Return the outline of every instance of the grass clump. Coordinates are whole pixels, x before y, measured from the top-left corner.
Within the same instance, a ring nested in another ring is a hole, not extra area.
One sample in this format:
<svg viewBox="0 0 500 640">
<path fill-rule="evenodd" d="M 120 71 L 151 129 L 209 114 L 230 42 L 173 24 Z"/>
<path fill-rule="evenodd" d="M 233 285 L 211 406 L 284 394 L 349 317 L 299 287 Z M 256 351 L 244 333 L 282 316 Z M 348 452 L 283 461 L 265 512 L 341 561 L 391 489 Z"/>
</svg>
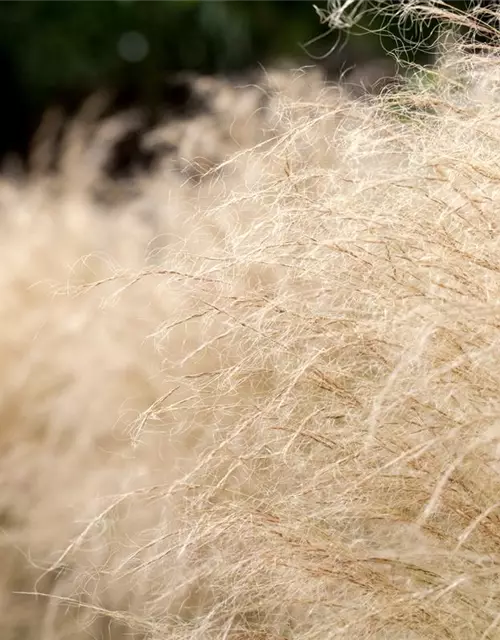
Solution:
<svg viewBox="0 0 500 640">
<path fill-rule="evenodd" d="M 277 87 L 259 111 L 243 110 L 255 147 L 233 138 L 235 157 L 215 163 L 196 181 L 183 174 L 190 151 L 178 166 L 166 161 L 154 175 L 140 177 L 109 202 L 103 204 L 99 163 L 107 137 L 89 136 L 86 123 L 75 123 L 67 158 L 57 174 L 4 179 L 0 192 L 2 217 L 0 293 L 1 537 L 0 629 L 2 638 L 268 639 L 313 640 L 327 638 L 500 638 L 499 524 L 500 252 L 498 227 L 500 114 L 496 56 L 457 50 L 452 70 L 469 78 L 458 90 L 448 69 L 428 91 L 412 84 L 372 99 L 355 101 L 306 72 L 283 84 L 280 72 L 262 82 Z M 394 110 L 394 102 L 409 109 L 404 120 Z M 212 141 L 226 133 L 206 131 Z"/>
</svg>

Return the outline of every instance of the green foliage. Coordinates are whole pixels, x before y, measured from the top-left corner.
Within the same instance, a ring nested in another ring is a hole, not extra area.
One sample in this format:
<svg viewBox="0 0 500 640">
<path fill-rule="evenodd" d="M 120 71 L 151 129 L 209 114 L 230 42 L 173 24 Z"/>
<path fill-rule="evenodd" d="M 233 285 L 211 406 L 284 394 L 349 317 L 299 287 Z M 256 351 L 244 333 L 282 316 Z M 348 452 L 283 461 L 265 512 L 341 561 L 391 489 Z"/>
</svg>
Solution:
<svg viewBox="0 0 500 640">
<path fill-rule="evenodd" d="M 204 72 L 224 71 L 240 69 L 257 61 L 265 63 L 271 56 L 298 51 L 298 43 L 318 33 L 321 28 L 311 2 L 233 2 L 194 0 L 162 0 L 151 2 L 128 0 L 103 0 L 92 2 L 42 0 L 35 2 L 8 1 L 0 3 L 0 45 L 24 85 L 33 97 L 44 98 L 55 90 L 92 89 L 98 84 L 127 80 L 138 81 L 155 73 L 188 68 Z M 134 30 L 144 35 L 149 45 L 149 55 L 139 64 L 126 63 L 119 55 L 118 44 L 121 34 Z"/>
<path fill-rule="evenodd" d="M 96 2 L 83 2 L 75 0 L 39 0 L 35 2 L 12 0 L 4 0 L 0 5 L 0 47 L 31 96 L 41 98 L 53 94 L 54 90 L 91 89 L 98 84 L 127 81 L 152 81 L 152 75 L 180 69 L 191 69 L 206 73 L 237 70 L 256 64 L 266 64 L 275 57 L 303 54 L 302 46 L 312 39 L 326 33 L 326 26 L 320 24 L 314 4 L 326 10 L 327 0 L 272 0 L 262 1 L 246 0 L 235 2 L 224 0 L 100 0 Z M 145 36 L 149 46 L 149 54 L 141 63 L 129 64 L 119 56 L 118 45 L 121 34 L 135 30 Z M 355 47 L 367 47 L 381 52 L 382 48 L 394 49 L 395 43 L 375 35 L 367 35 L 367 30 L 378 30 L 382 26 L 376 15 L 366 16 L 361 28 L 364 37 L 352 39 Z M 314 53 L 325 53 L 336 39 L 333 35 L 308 50 Z"/>
</svg>

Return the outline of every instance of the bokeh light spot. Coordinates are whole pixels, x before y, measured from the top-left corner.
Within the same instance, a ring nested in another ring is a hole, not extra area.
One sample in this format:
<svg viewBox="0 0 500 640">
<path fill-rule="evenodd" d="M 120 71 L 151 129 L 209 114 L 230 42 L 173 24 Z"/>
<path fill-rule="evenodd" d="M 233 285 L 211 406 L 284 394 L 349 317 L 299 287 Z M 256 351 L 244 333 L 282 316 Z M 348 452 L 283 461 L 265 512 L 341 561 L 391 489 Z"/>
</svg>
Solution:
<svg viewBox="0 0 500 640">
<path fill-rule="evenodd" d="M 140 62 L 145 59 L 149 52 L 149 44 L 146 38 L 142 33 L 134 31 L 123 33 L 118 42 L 118 52 L 121 58 L 129 62 Z"/>
</svg>

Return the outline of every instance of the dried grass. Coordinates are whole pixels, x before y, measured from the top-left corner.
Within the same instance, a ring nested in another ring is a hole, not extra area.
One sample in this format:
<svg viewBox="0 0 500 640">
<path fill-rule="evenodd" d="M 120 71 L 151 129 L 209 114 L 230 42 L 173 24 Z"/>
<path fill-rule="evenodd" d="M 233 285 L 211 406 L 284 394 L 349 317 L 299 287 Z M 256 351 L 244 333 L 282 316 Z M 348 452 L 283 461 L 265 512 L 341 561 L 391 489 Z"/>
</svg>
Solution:
<svg viewBox="0 0 500 640">
<path fill-rule="evenodd" d="M 0 512 L 1 516 L 0 637 L 11 640 L 113 639 L 321 640 L 325 638 L 500 639 L 499 421 L 500 417 L 500 241 L 497 205 L 500 201 L 498 59 L 461 53 L 436 70 L 437 82 L 355 102 L 306 73 L 281 87 L 260 112 L 247 93 L 231 148 L 224 127 L 203 120 L 186 123 L 176 132 L 180 165 L 164 164 L 155 175 L 141 177 L 104 205 L 98 196 L 105 186 L 100 173 L 112 122 L 90 135 L 85 119 L 74 124 L 65 162 L 57 175 L 34 174 L 25 180 L 5 177 L 0 187 L 1 226 L 0 325 Z M 197 145 L 215 153 L 203 180 L 187 181 L 181 170 L 200 155 Z M 219 110 L 232 112 L 231 100 L 222 97 Z M 228 149 L 237 153 L 231 161 L 218 162 Z"/>
</svg>

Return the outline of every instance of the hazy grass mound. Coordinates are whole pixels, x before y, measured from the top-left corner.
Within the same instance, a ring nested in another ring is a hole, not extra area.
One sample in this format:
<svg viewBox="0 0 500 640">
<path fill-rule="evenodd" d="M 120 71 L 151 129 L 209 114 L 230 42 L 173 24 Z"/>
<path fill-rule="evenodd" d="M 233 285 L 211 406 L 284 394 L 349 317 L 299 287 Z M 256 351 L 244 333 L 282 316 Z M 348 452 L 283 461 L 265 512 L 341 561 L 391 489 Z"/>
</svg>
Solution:
<svg viewBox="0 0 500 640">
<path fill-rule="evenodd" d="M 155 175 L 136 179 L 125 196 L 100 205 L 100 170 L 113 123 L 91 135 L 82 123 L 75 125 L 58 175 L 4 180 L 0 186 L 1 229 L 0 314 L 0 514 L 1 520 L 0 633 L 1 639 L 259 639 L 322 640 L 326 638 L 500 638 L 500 220 L 500 115 L 498 58 L 459 51 L 428 80 L 393 94 L 355 103 L 306 74 L 276 93 L 257 117 L 258 146 L 245 151 L 246 139 L 235 157 L 193 184 L 167 162 Z"/>
</svg>

